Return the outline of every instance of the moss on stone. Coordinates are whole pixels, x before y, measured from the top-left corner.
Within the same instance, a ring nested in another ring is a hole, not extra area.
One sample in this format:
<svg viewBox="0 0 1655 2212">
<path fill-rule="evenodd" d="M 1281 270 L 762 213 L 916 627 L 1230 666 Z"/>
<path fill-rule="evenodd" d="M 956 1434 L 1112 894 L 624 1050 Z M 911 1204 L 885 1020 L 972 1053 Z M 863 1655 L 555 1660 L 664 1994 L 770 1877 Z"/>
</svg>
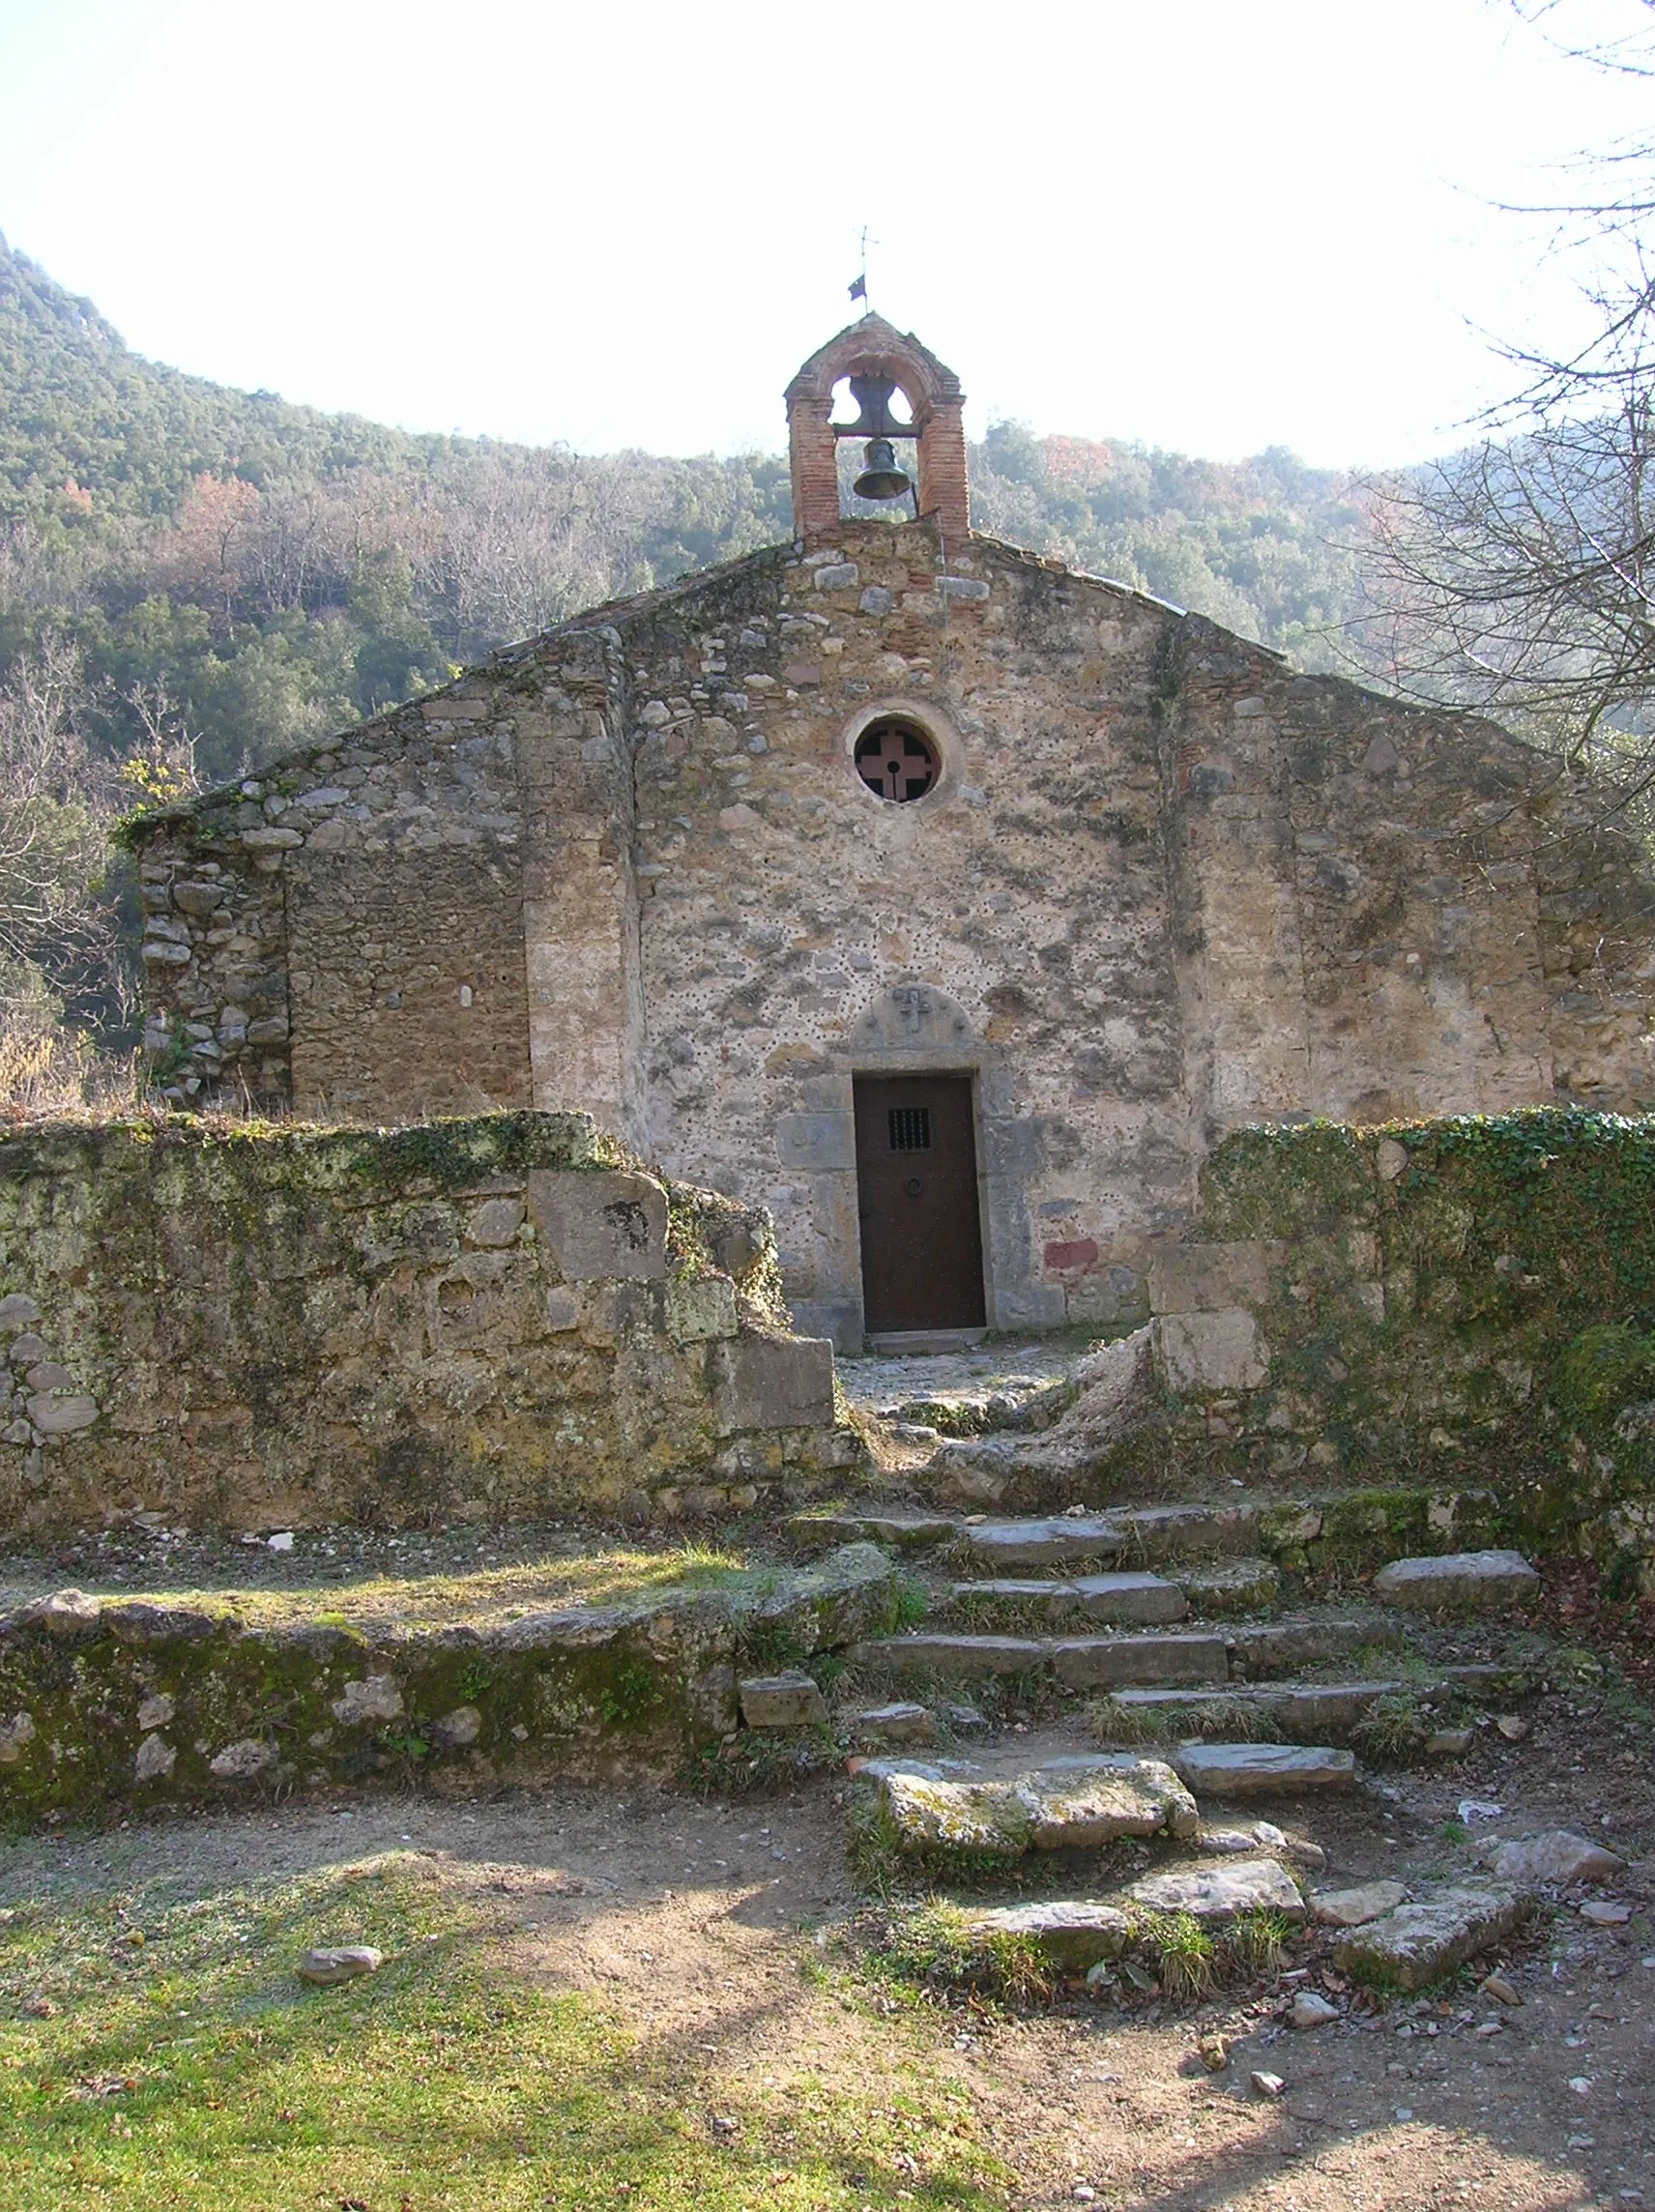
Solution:
<svg viewBox="0 0 1655 2212">
<path fill-rule="evenodd" d="M 421 1634 L 313 1618 L 262 1629 L 194 1608 L 115 1603 L 69 1622 L 27 1610 L 0 1625 L 0 1822 L 17 1827 L 64 1813 L 86 1815 L 119 1806 L 245 1799 L 299 1790 L 422 1781 L 439 1788 L 595 1773 L 639 1764 L 672 1772 L 738 1729 L 735 1684 L 783 1645 L 821 1670 L 849 1643 L 886 1631 L 895 1616 L 895 1571 L 874 1546 L 852 1545 L 814 1569 L 739 1575 L 716 1586 L 663 1591 L 630 1606 L 578 1607 L 481 1630 L 461 1622 Z"/>
<path fill-rule="evenodd" d="M 1301 1125 L 1243 1129 L 1231 1135 L 1211 1153 L 1201 1172 L 1203 1228 L 1209 1237 L 1272 1240 L 1372 1217 L 1376 1202 L 1372 1162 L 1358 1133 L 1348 1125 L 1317 1121 Z"/>
</svg>

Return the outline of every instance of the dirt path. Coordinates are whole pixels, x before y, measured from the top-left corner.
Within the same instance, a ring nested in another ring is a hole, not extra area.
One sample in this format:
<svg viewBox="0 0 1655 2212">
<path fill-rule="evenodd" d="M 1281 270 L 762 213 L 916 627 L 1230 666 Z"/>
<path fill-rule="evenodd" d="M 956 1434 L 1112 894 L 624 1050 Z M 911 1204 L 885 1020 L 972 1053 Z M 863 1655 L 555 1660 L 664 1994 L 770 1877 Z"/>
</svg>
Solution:
<svg viewBox="0 0 1655 2212">
<path fill-rule="evenodd" d="M 1541 1728 L 1523 1757 L 1492 1752 L 1480 1784 L 1517 1783 L 1542 1823 L 1564 1810 L 1547 1792 L 1568 1783 L 1570 1823 L 1601 1833 L 1603 1813 L 1633 1864 L 1618 1892 L 1636 1908 L 1628 1926 L 1598 1930 L 1563 1909 L 1509 1965 L 1525 2002 L 1513 2012 L 1471 1994 L 1449 2008 L 1409 2006 L 1299 2034 L 1274 2020 L 1279 1994 L 1176 2021 L 1078 2004 L 1020 2022 L 895 2001 L 834 1935 L 856 1908 L 843 1859 L 843 1787 L 830 1779 L 790 1796 L 717 1806 L 642 1789 L 624 1798 L 576 1790 L 469 1806 L 403 1798 L 175 1820 L 103 1835 L 28 1839 L 0 1847 L 0 1903 L 49 1895 L 58 1905 L 141 1883 L 177 1898 L 410 1848 L 426 1855 L 442 1880 L 484 1900 L 500 1928 L 501 1972 L 600 1994 L 651 2047 L 687 2067 L 714 2104 L 721 2084 L 781 2088 L 808 2074 L 879 2099 L 893 2066 L 918 2057 L 966 2085 L 982 2135 L 1019 2177 L 1007 2199 L 1018 2208 L 1094 2203 L 1131 2212 L 1338 2212 L 1440 2206 L 1521 2208 L 1655 2207 L 1655 1864 L 1647 1766 L 1613 1767 L 1603 1790 L 1579 1777 L 1600 1748 L 1571 1735 L 1566 1707 Z M 1394 1871 L 1439 1851 L 1432 1827 L 1460 1784 L 1427 1776 L 1387 1800 L 1390 1833 L 1378 1844 Z M 1329 1877 L 1356 1872 L 1368 1822 L 1311 1822 L 1329 1851 Z M 1214 2026 L 1241 2037 L 1224 2073 L 1209 2075 L 1195 2052 L 1199 2032 Z M 1286 2079 L 1282 2101 L 1263 2102 L 1248 2088 L 1257 2067 Z"/>
</svg>

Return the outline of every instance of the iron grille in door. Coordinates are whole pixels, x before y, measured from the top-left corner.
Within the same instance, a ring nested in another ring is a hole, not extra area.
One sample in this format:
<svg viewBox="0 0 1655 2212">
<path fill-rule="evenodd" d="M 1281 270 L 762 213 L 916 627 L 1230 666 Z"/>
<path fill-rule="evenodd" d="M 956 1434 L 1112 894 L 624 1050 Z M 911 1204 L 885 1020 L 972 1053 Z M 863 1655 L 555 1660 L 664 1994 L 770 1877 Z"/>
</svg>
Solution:
<svg viewBox="0 0 1655 2212">
<path fill-rule="evenodd" d="M 894 1151 L 927 1150 L 931 1149 L 930 1108 L 920 1106 L 888 1109 L 890 1150 Z"/>
</svg>

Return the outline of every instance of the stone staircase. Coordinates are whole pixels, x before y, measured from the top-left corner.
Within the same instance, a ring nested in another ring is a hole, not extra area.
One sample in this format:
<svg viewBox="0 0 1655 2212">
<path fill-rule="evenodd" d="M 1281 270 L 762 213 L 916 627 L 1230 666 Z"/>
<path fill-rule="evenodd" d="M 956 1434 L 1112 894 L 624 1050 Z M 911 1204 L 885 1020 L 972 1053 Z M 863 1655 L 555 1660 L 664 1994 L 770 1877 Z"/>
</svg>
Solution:
<svg viewBox="0 0 1655 2212">
<path fill-rule="evenodd" d="M 1488 1619 L 1533 1595 L 1539 1577 L 1516 1552 L 1453 1552 L 1456 1503 L 1404 1489 L 1288 1499 L 1250 1495 L 1001 1518 L 894 1503 L 795 1516 L 788 1534 L 800 1550 L 869 1539 L 901 1556 L 908 1572 L 905 1628 L 857 1644 L 836 1692 L 840 1732 L 853 1743 L 852 1848 L 870 1882 L 890 1894 L 953 1894 L 973 1923 L 1032 1938 L 1066 1971 L 1120 1959 L 1151 1922 L 1232 1930 L 1263 1914 L 1284 1928 L 1317 1916 L 1336 1926 L 1358 1979 L 1414 1989 L 1512 1931 L 1527 1904 L 1520 1889 L 1492 1880 L 1420 1890 L 1375 1884 L 1355 1928 L 1321 1909 L 1311 1883 L 1323 1856 L 1303 1819 L 1338 1801 L 1345 1830 L 1371 1811 L 1377 1847 L 1383 1804 L 1367 1761 L 1371 1749 L 1428 1759 L 1464 1751 L 1476 1717 L 1519 1701 L 1533 1685 L 1495 1655 Z M 1437 1535 L 1440 1549 L 1402 1550 L 1391 1531 Z M 1017 1903 L 983 1902 L 997 1886 L 1015 1891 Z"/>
</svg>

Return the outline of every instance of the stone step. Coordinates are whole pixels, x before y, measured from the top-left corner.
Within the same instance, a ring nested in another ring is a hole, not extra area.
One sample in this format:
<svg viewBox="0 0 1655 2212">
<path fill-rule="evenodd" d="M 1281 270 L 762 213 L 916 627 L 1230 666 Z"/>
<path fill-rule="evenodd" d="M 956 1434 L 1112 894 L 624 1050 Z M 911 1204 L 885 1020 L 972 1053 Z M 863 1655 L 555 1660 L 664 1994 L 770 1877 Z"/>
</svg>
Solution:
<svg viewBox="0 0 1655 2212">
<path fill-rule="evenodd" d="M 963 1633 L 919 1632 L 877 1639 L 855 1644 L 850 1663 L 882 1674 L 919 1679 L 956 1680 L 1006 1674 L 1050 1673 L 1050 1644 L 1046 1639 Z"/>
<path fill-rule="evenodd" d="M 1119 1906 L 1080 1900 L 1058 1900 L 1021 1906 L 967 1909 L 962 1915 L 962 1931 L 980 1941 L 1010 1936 L 1033 1941 L 1049 1965 L 1072 1972 L 1083 1972 L 1100 1963 L 1117 1960 L 1123 1954 L 1131 1937 L 1132 1923 L 1127 1912 Z"/>
<path fill-rule="evenodd" d="M 1287 1740 L 1306 1743 L 1345 1737 L 1378 1698 L 1403 1692 L 1400 1680 L 1380 1680 L 1309 1685 L 1233 1683 L 1220 1692 L 1157 1688 L 1118 1690 L 1092 1711 L 1093 1726 L 1101 1740 L 1109 1740 L 1112 1720 L 1118 1720 L 1120 1736 L 1126 1741 L 1143 1741 L 1146 1722 L 1163 1724 L 1162 1732 L 1175 1737 L 1182 1724 L 1204 1713 L 1234 1713 L 1238 1731 L 1244 1726 L 1243 1716 L 1256 1716 Z"/>
<path fill-rule="evenodd" d="M 1412 1557 L 1392 1560 L 1374 1576 L 1374 1592 L 1389 1603 L 1416 1611 L 1491 1612 L 1529 1601 L 1539 1592 L 1539 1573 L 1515 1550 L 1494 1550 L 1425 1557 Z"/>
<path fill-rule="evenodd" d="M 1251 1680 L 1279 1676 L 1299 1668 L 1345 1660 L 1363 1650 L 1399 1648 L 1405 1639 L 1404 1624 L 1389 1616 L 1377 1613 L 1335 1617 L 1279 1619 L 1266 1622 L 1237 1624 L 1229 1631 L 1234 1666 Z"/>
<path fill-rule="evenodd" d="M 933 1616 L 991 1629 L 1013 1630 L 1089 1619 L 1114 1623 L 1154 1624 L 1180 1620 L 1193 1611 L 1204 1619 L 1272 1605 L 1278 1597 L 1278 1577 L 1268 1560 L 1240 1559 L 1203 1566 L 1171 1567 L 1165 1577 L 1143 1570 L 1105 1572 L 1058 1580 L 1030 1577 L 991 1577 L 956 1582 L 933 1609 Z"/>
<path fill-rule="evenodd" d="M 1372 1619 L 1356 1618 L 1114 1635 L 1009 1634 L 938 1628 L 869 1640 L 853 1647 L 852 1663 L 881 1674 L 910 1679 L 963 1680 L 1011 1674 L 1035 1674 L 1076 1691 L 1134 1686 L 1170 1692 L 1205 1685 L 1199 1696 L 1238 1695 L 1259 1687 L 1271 1674 L 1347 1656 L 1369 1645 L 1398 1642 L 1397 1631 Z M 1155 1583 L 1156 1577 L 1100 1577 L 1060 1584 L 1004 1579 L 999 1584 L 1007 1603 L 1043 1604 L 1045 1593 L 1084 1590 L 1088 1583 Z M 1452 1682 L 1471 1693 L 1513 1683 L 1509 1669 L 1443 1669 L 1436 1689 Z M 1408 1686 L 1388 1679 L 1367 1691 L 1370 1698 Z M 1305 1685 L 1306 1696 L 1321 1696 L 1321 1686 Z M 1343 1710 L 1336 1703 L 1311 1709 Z M 956 1585 L 955 1592 L 984 1586 Z"/>
<path fill-rule="evenodd" d="M 1333 1788 L 1348 1789 L 1354 1783 L 1354 1754 L 1344 1749 L 1250 1742 L 1242 1743 L 1186 1743 L 1174 1752 L 1171 1763 L 1189 1789 L 1198 1795 L 1230 1798 L 1269 1794 L 1295 1794 Z"/>
<path fill-rule="evenodd" d="M 959 1517 L 892 1506 L 858 1510 L 809 1511 L 792 1515 L 782 1524 L 783 1533 L 793 1552 L 808 1554 L 857 1541 L 871 1541 L 901 1552 L 920 1552 L 952 1542 L 961 1533 Z"/>
<path fill-rule="evenodd" d="M 1099 1848 L 1124 1838 L 1194 1837 L 1201 1824 L 1193 1797 L 1167 1762 L 1126 1755 L 1098 1754 L 1062 1761 L 1019 1776 L 994 1779 L 952 1779 L 935 1769 L 891 1760 L 866 1763 L 854 1777 L 853 1823 L 856 1848 L 862 1852 L 879 1848 L 944 1867 L 950 1858 L 1015 1860 L 1030 1852 Z"/>
<path fill-rule="evenodd" d="M 1274 1607 L 1280 1596 L 1280 1576 L 1274 1564 L 1265 1558 L 1244 1557 L 1167 1564 L 1167 1578 L 1178 1585 L 1194 1613 L 1206 1617 L 1222 1617 Z"/>
<path fill-rule="evenodd" d="M 1221 1929 L 1243 1914 L 1269 1910 L 1295 1924 L 1305 1918 L 1306 1908 L 1299 1886 L 1289 1870 L 1274 1856 L 1262 1855 L 1221 1864 L 1178 1865 L 1144 1877 L 1107 1901 L 1060 1899 L 1011 1906 L 966 1908 L 961 1915 L 962 1932 L 982 1941 L 1010 1935 L 1031 1940 L 1051 1965 L 1075 1973 L 1122 1957 L 1138 1934 L 1153 1938 L 1154 1915 L 1188 1914 L 1208 1930 Z"/>
<path fill-rule="evenodd" d="M 1011 1568 L 1070 1565 L 1095 1559 L 1143 1561 L 1191 1553 L 1241 1554 L 1255 1550 L 1261 1525 L 1294 1527 L 1304 1518 L 1305 1508 L 1248 1499 L 1234 1503 L 1180 1503 L 1113 1508 L 1106 1512 L 989 1521 L 963 1528 L 959 1545 L 965 1559 L 993 1573 Z"/>
<path fill-rule="evenodd" d="M 1054 1623 L 1089 1619 L 1114 1623 L 1161 1623 L 1182 1619 L 1189 1610 L 1188 1600 L 1178 1585 L 1147 1572 L 1117 1572 L 1079 1577 L 1069 1581 L 996 1578 L 955 1583 L 937 1611 L 950 1617 L 999 1625 L 1009 1617 L 1025 1623 L 1040 1621 Z"/>
<path fill-rule="evenodd" d="M 1144 1741 L 1147 1724 L 1162 1723 L 1169 1737 L 1199 1714 L 1234 1713 L 1238 1733 L 1250 1714 L 1291 1743 L 1340 1742 L 1350 1734 L 1372 1704 L 1380 1698 L 1407 1696 L 1428 1703 L 1451 1694 L 1473 1700 L 1524 1694 L 1530 1684 L 1522 1674 L 1495 1665 L 1443 1668 L 1427 1680 L 1413 1681 L 1398 1676 L 1338 1682 L 1311 1683 L 1233 1680 L 1219 1691 L 1166 1687 L 1119 1688 L 1091 1711 L 1092 1725 L 1101 1741 L 1107 1741 L 1115 1719 L 1123 1742 Z"/>
<path fill-rule="evenodd" d="M 1303 1564 L 1307 1546 L 1349 1567 L 1379 1563 L 1404 1551 L 1423 1556 L 1433 1544 L 1464 1543 L 1498 1529 L 1499 1502 L 1489 1491 L 1469 1489 L 1445 1495 L 1422 1484 L 1396 1488 L 1355 1488 L 1285 1499 L 1242 1492 L 1214 1499 L 1119 1504 L 1024 1516 L 1004 1512 L 963 1519 L 956 1556 L 987 1574 L 1070 1567 L 1081 1563 L 1162 1567 L 1171 1559 L 1258 1556 Z"/>
<path fill-rule="evenodd" d="M 1299 1886 L 1286 1867 L 1272 1855 L 1169 1868 L 1137 1880 L 1125 1894 L 1126 1906 L 1161 1913 L 1187 1913 L 1205 1926 L 1221 1926 L 1243 1913 L 1269 1909 L 1295 1923 L 1305 1917 L 1305 1906 Z"/>
<path fill-rule="evenodd" d="M 1337 1966 L 1354 1980 L 1381 1989 L 1410 1992 L 1430 1986 L 1473 1956 L 1509 1936 L 1532 1907 L 1532 1895 L 1516 1885 L 1490 1882 L 1448 1885 L 1425 1890 L 1419 1897 L 1351 1930 L 1334 1950 Z"/>
<path fill-rule="evenodd" d="M 886 1402 L 876 1409 L 881 1421 L 928 1427 L 940 1435 L 964 1438 L 1042 1432 L 1053 1424 L 1080 1394 L 1080 1385 L 1071 1376 L 1004 1378 L 994 1389 L 945 1389 Z"/>
<path fill-rule="evenodd" d="M 1227 1682 L 1229 1670 L 1228 1646 L 1222 1635 L 1197 1632 L 1107 1637 L 1074 1637 L 1050 1640 L 1053 1662 L 1059 1683 L 1070 1688 L 1110 1688 L 1119 1684 Z"/>
<path fill-rule="evenodd" d="M 991 1576 L 1020 1569 L 1068 1566 L 1118 1558 L 1127 1548 L 1128 1540 L 1118 1521 L 1095 1515 L 986 1522 L 961 1528 L 958 1551 L 964 1564 Z"/>
<path fill-rule="evenodd" d="M 1101 1636 L 1026 1637 L 921 1632 L 866 1641 L 852 1647 L 852 1664 L 880 1673 L 913 1678 L 955 1679 L 1020 1674 L 1041 1674 L 1072 1689 L 1107 1688 L 1125 1683 L 1225 1683 L 1229 1677 L 1229 1653 L 1224 1636 L 1210 1632 Z"/>
</svg>

